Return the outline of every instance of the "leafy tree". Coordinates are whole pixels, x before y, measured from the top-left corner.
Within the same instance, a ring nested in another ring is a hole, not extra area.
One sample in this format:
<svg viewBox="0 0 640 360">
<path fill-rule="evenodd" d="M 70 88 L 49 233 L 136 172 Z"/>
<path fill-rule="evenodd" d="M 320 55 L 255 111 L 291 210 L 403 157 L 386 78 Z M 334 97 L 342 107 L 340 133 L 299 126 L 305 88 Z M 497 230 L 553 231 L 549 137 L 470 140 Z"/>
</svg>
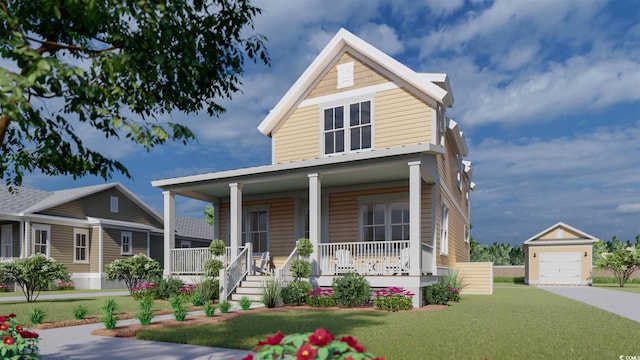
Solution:
<svg viewBox="0 0 640 360">
<path fill-rule="evenodd" d="M 87 127 L 106 137 L 125 138 L 148 150 L 169 140 L 186 142 L 196 137 L 185 125 L 172 122 L 160 123 L 157 118 L 173 111 L 193 113 L 206 109 L 210 116 L 217 116 L 225 111 L 218 101 L 229 98 L 240 89 L 245 58 L 268 64 L 263 35 L 247 35 L 247 28 L 253 28 L 253 18 L 262 12 L 247 0 L 205 0 L 183 1 L 149 0 L 11 0 L 0 0 L 0 53 L 4 66 L 0 68 L 0 175 L 8 185 L 21 185 L 23 174 L 37 169 L 48 175 L 71 175 L 75 178 L 90 174 L 109 179 L 115 171 L 131 176 L 125 166 L 87 147 L 80 135 Z"/>
<path fill-rule="evenodd" d="M 524 265 L 524 249 L 520 246 L 514 246 L 507 244 L 499 243 L 495 242 L 491 245 L 480 245 L 474 240 L 470 238 L 470 258 L 472 262 L 492 262 L 496 265 Z"/>
<path fill-rule="evenodd" d="M 205 207 L 204 216 L 205 220 L 209 225 L 214 226 L 215 224 L 215 210 L 213 206 L 211 205 L 209 205 Z"/>
<path fill-rule="evenodd" d="M 132 289 L 144 282 L 147 282 L 162 275 L 162 269 L 157 261 L 148 257 L 147 255 L 140 253 L 128 258 L 121 259 L 117 259 L 105 266 L 105 279 L 108 281 L 114 281 L 118 280 L 123 281 L 131 294 Z"/>
<path fill-rule="evenodd" d="M 617 280 L 620 287 L 623 287 L 633 273 L 640 268 L 640 253 L 636 247 L 628 247 L 626 248 L 615 248 L 612 252 L 602 253 L 600 257 L 596 260 L 596 268 L 603 270 L 608 270 L 612 272 Z"/>
<path fill-rule="evenodd" d="M 27 301 L 28 302 L 36 301 L 41 291 L 48 289 L 51 283 L 55 280 L 65 281 L 66 282 L 71 281 L 71 276 L 62 263 L 58 262 L 52 258 L 48 258 L 42 254 L 35 254 L 27 258 L 18 259 L 5 263 L 0 263 L 0 278 L 5 278 L 21 287 Z"/>
</svg>

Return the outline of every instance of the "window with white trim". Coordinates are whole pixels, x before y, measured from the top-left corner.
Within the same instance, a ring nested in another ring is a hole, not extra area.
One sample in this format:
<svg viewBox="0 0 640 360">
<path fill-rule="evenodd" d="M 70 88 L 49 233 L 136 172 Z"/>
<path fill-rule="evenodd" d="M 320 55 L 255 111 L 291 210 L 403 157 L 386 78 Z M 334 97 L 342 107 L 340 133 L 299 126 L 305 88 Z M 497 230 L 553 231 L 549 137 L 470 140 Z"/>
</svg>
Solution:
<svg viewBox="0 0 640 360">
<path fill-rule="evenodd" d="M 466 243 L 469 243 L 470 241 L 470 226 L 466 224 L 464 228 L 464 238 Z"/>
<path fill-rule="evenodd" d="M 361 241 L 394 241 L 409 240 L 409 205 L 408 201 L 389 200 L 380 199 L 382 200 L 365 201 L 361 203 Z"/>
<path fill-rule="evenodd" d="M 462 191 L 463 190 L 462 185 L 462 176 L 464 169 L 463 163 L 463 159 L 461 155 L 457 154 L 456 156 L 457 162 L 457 185 L 460 191 Z"/>
<path fill-rule="evenodd" d="M 89 263 L 88 252 L 88 245 L 89 231 L 86 229 L 74 229 L 73 233 L 74 239 L 74 263 Z"/>
<path fill-rule="evenodd" d="M 243 241 L 243 245 L 249 241 L 252 243 L 253 253 L 261 253 L 269 251 L 268 244 L 269 223 L 268 225 L 269 214 L 267 209 L 248 209 L 245 214 L 245 217 L 243 223 L 243 232 L 242 237 Z"/>
<path fill-rule="evenodd" d="M 115 196 L 111 196 L 110 199 L 110 211 L 113 213 L 118 213 L 119 209 L 119 198 Z"/>
<path fill-rule="evenodd" d="M 49 225 L 33 224 L 32 228 L 33 246 L 32 250 L 34 254 L 43 254 L 49 257 L 50 246 L 50 238 L 51 228 Z"/>
<path fill-rule="evenodd" d="M 123 231 L 122 233 L 121 231 L 121 255 L 132 255 L 132 240 L 133 242 L 132 234 L 131 232 L 127 232 Z"/>
<path fill-rule="evenodd" d="M 446 122 L 446 116 L 444 108 L 442 106 L 438 105 L 437 110 L 438 123 L 439 141 L 440 139 L 439 144 L 443 146 L 444 146 L 445 142 Z"/>
<path fill-rule="evenodd" d="M 364 150 L 372 148 L 372 124 L 371 101 L 354 102 L 330 108 L 323 109 L 323 134 L 324 154 L 327 155 Z"/>
<path fill-rule="evenodd" d="M 441 242 L 440 251 L 440 255 L 448 255 L 448 242 L 449 232 L 448 228 L 449 222 L 449 210 L 447 206 L 443 202 L 441 209 L 441 222 L 440 226 L 441 230 L 440 237 Z"/>
</svg>

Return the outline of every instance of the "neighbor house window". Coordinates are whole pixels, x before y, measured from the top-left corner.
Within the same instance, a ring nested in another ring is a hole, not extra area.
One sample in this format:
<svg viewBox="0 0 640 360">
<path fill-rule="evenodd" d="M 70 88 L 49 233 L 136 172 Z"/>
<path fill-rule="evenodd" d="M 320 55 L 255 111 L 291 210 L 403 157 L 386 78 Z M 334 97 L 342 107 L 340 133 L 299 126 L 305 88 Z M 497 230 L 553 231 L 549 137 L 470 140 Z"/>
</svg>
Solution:
<svg viewBox="0 0 640 360">
<path fill-rule="evenodd" d="M 440 237 L 441 243 L 441 247 L 440 251 L 441 255 L 448 255 L 448 242 L 449 232 L 448 228 L 449 222 L 449 209 L 444 203 L 441 208 L 441 225 L 440 223 L 441 229 Z"/>
<path fill-rule="evenodd" d="M 50 235 L 51 229 L 49 225 L 33 224 L 32 230 L 33 242 L 33 253 L 36 254 L 40 253 L 45 255 L 49 258 L 50 242 Z"/>
<path fill-rule="evenodd" d="M 361 203 L 361 241 L 394 241 L 409 240 L 409 206 L 408 202 L 404 201 L 386 200 L 383 199 L 374 201 L 365 201 Z"/>
<path fill-rule="evenodd" d="M 132 255 L 132 233 L 130 232 L 121 232 L 121 255 Z"/>
<path fill-rule="evenodd" d="M 269 230 L 268 221 L 269 215 L 268 210 L 264 209 L 248 210 L 243 223 L 243 245 L 247 242 L 252 242 L 253 253 L 261 253 L 269 251 L 268 244 L 268 234 Z"/>
<path fill-rule="evenodd" d="M 118 202 L 119 204 L 119 198 L 115 196 L 111 196 L 110 199 L 110 211 L 113 213 L 118 213 L 119 209 Z"/>
<path fill-rule="evenodd" d="M 12 247 L 13 239 L 13 226 L 10 224 L 6 225 L 0 225 L 0 257 L 9 258 L 13 257 L 13 245 Z"/>
<path fill-rule="evenodd" d="M 372 126 L 371 101 L 364 101 L 362 102 L 356 102 L 334 107 L 323 109 L 323 118 L 324 154 L 328 155 L 372 148 Z"/>
<path fill-rule="evenodd" d="M 88 263 L 88 243 L 89 231 L 85 229 L 74 229 L 74 263 Z"/>
<path fill-rule="evenodd" d="M 183 240 L 181 240 L 180 243 L 180 248 L 191 248 L 191 241 Z"/>
</svg>

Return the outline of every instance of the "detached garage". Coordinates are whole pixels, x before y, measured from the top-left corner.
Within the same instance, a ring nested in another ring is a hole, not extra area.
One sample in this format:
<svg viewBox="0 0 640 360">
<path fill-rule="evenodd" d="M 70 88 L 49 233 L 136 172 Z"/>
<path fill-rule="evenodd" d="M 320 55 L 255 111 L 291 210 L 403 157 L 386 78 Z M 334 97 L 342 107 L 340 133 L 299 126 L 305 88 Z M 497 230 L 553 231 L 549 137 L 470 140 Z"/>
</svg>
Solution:
<svg viewBox="0 0 640 360">
<path fill-rule="evenodd" d="M 533 285 L 591 285 L 592 256 L 592 246 L 598 239 L 586 233 L 561 222 L 559 222 L 532 237 L 524 242 L 525 260 L 525 283 Z"/>
</svg>

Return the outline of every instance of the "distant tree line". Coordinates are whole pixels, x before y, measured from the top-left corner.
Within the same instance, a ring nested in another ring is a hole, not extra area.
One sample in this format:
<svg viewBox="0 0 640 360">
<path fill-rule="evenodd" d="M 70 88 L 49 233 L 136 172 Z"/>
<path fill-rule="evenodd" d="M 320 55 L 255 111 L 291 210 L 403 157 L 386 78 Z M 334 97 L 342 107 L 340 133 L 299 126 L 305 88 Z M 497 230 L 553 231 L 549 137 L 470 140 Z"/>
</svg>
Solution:
<svg viewBox="0 0 640 360">
<path fill-rule="evenodd" d="M 491 245 L 482 245 L 480 244 L 472 238 L 470 240 L 470 258 L 471 262 L 492 262 L 496 265 L 524 265 L 524 251 L 522 246 L 513 246 L 509 244 L 499 243 L 495 242 Z"/>
</svg>

